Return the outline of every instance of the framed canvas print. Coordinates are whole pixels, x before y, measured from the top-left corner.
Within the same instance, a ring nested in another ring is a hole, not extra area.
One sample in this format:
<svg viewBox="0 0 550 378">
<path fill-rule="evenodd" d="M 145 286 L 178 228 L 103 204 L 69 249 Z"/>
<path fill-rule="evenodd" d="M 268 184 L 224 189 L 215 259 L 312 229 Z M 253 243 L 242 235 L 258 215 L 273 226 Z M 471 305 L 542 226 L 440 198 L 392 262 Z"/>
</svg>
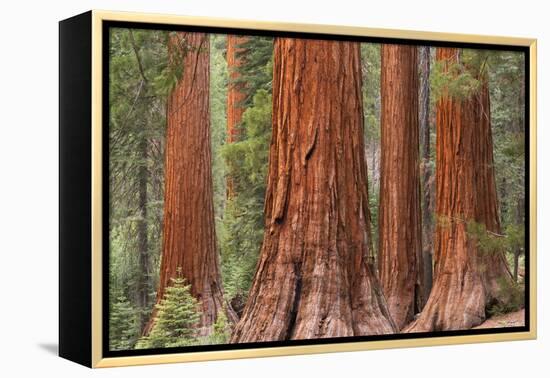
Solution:
<svg viewBox="0 0 550 378">
<path fill-rule="evenodd" d="M 60 356 L 87 366 L 98 367 L 526 339 L 536 338 L 536 40 L 527 39 L 301 24 L 267 23 L 176 16 L 92 11 L 60 22 Z"/>
</svg>

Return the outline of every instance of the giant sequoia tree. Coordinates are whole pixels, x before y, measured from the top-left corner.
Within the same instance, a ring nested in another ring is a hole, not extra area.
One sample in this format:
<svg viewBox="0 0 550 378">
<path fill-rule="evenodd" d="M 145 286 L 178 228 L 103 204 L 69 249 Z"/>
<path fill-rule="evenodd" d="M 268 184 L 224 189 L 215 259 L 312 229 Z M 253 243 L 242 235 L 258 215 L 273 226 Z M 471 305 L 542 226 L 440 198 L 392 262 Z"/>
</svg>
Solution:
<svg viewBox="0 0 550 378">
<path fill-rule="evenodd" d="M 435 278 L 433 288 L 425 308 L 418 319 L 407 329 L 411 332 L 468 329 L 479 324 L 485 319 L 487 306 L 499 301 L 499 282 L 512 279 L 501 250 L 488 250 L 480 244 L 480 230 L 483 234 L 500 235 L 500 227 L 494 175 L 493 152 L 486 64 L 473 68 L 460 66 L 459 50 L 452 48 L 438 48 L 436 56 L 446 74 L 455 77 L 461 70 L 470 69 L 480 86 L 474 93 L 463 96 L 450 92 L 449 88 L 444 89 L 437 103 L 436 183 L 437 189 L 436 214 L 437 218 L 435 245 Z"/>
<path fill-rule="evenodd" d="M 381 175 L 379 213 L 379 267 L 380 281 L 388 302 L 389 309 L 398 329 L 409 323 L 420 309 L 425 301 L 422 297 L 422 256 L 419 161 L 418 85 L 417 46 L 382 44 L 381 96 L 382 100 L 381 135 Z"/>
<path fill-rule="evenodd" d="M 243 342 L 331 337 L 391 333 L 396 330 L 388 311 L 382 292 L 367 259 L 371 243 L 367 188 L 367 174 L 364 152 L 359 43 L 316 40 L 280 38 L 275 40 L 273 78 L 273 126 L 265 209 L 265 233 L 259 262 L 244 313 L 232 336 L 232 342 Z"/>
<path fill-rule="evenodd" d="M 167 117 L 163 244 L 157 302 L 162 299 L 172 279 L 183 278 L 191 287 L 191 293 L 200 303 L 201 317 L 198 325 L 201 334 L 208 334 L 220 311 L 227 311 L 231 319 L 236 320 L 233 312 L 224 304 L 215 235 L 211 162 L 209 98 L 209 39 L 206 33 L 174 33 L 170 41 L 172 64 L 182 64 L 182 74 L 168 98 Z M 145 333 L 149 332 L 154 324 L 155 311 Z"/>
</svg>

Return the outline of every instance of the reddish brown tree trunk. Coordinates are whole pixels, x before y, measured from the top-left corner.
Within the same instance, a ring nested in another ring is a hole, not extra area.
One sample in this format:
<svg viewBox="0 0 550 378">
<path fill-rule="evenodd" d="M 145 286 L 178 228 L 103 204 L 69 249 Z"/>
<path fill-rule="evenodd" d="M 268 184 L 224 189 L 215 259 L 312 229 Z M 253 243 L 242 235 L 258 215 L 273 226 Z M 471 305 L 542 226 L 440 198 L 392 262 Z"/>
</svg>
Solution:
<svg viewBox="0 0 550 378">
<path fill-rule="evenodd" d="M 181 275 L 191 287 L 191 294 L 200 301 L 202 314 L 200 320 L 201 334 L 208 334 L 220 311 L 226 307 L 223 299 L 215 234 L 211 161 L 210 123 L 209 102 L 209 41 L 207 33 L 177 33 L 171 40 L 170 49 L 183 49 L 183 75 L 169 97 L 167 107 L 167 127 L 165 161 L 165 180 L 163 238 L 159 285 L 157 293 L 157 303 L 163 298 L 166 287 L 171 284 L 171 278 Z M 145 333 L 149 332 L 154 323 L 155 311 Z M 229 319 L 235 320 L 234 313 L 228 308 Z"/>
<path fill-rule="evenodd" d="M 240 75 L 238 70 L 242 63 L 242 58 L 238 56 L 244 52 L 242 45 L 248 40 L 249 36 L 227 35 L 227 63 L 229 74 L 229 81 L 227 103 L 227 141 L 231 143 L 238 140 L 239 131 L 238 127 L 241 123 L 243 114 L 245 109 L 242 102 L 246 99 L 245 87 L 245 83 L 239 81 Z"/>
<path fill-rule="evenodd" d="M 359 43 L 279 38 L 274 45 L 273 126 L 265 209 L 265 232 L 260 258 L 246 307 L 232 337 L 232 342 L 244 342 L 333 337 L 389 333 L 396 332 L 379 285 L 366 260 L 371 244 L 367 189 L 367 173 L 364 152 Z"/>
<path fill-rule="evenodd" d="M 463 100 L 444 93 L 437 103 L 437 136 L 436 153 L 437 217 L 435 248 L 435 280 L 430 297 L 421 315 L 407 330 L 411 332 L 468 329 L 483 322 L 487 306 L 498 300 L 498 279 L 512 279 L 501 251 L 484 252 L 478 247 L 478 242 L 468 229 L 472 222 L 485 225 L 489 232 L 500 233 L 494 174 L 488 86 L 485 73 L 478 76 L 481 83 L 479 92 Z M 438 48 L 436 58 L 447 66 L 459 63 L 459 51 L 452 48 Z"/>
<path fill-rule="evenodd" d="M 241 45 L 248 40 L 249 36 L 227 35 L 227 63 L 229 74 L 229 82 L 227 100 L 227 143 L 232 143 L 238 141 L 239 137 L 239 128 L 245 109 L 243 102 L 246 98 L 245 87 L 245 83 L 239 81 L 240 75 L 238 70 L 242 63 L 242 59 L 238 55 L 244 51 Z M 231 199 L 234 195 L 234 186 L 232 178 L 228 177 L 226 182 L 227 186 L 227 197 Z"/>
<path fill-rule="evenodd" d="M 413 319 L 414 314 L 419 311 L 417 303 L 422 303 L 422 256 L 420 194 L 419 150 L 418 93 L 417 46 L 382 44 L 381 51 L 381 173 L 379 216 L 379 267 L 380 281 L 393 319 L 399 330 Z"/>
</svg>

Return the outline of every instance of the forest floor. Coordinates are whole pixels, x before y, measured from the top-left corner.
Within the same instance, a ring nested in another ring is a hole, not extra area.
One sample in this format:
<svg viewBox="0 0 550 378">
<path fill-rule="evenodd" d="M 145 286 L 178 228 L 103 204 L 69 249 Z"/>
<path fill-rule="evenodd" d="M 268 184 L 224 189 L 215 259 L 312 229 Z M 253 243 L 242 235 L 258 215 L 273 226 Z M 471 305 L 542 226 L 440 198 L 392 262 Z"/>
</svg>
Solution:
<svg viewBox="0 0 550 378">
<path fill-rule="evenodd" d="M 522 309 L 518 311 L 492 317 L 488 319 L 480 325 L 472 329 L 496 328 L 515 327 L 524 325 L 525 314 L 525 310 Z"/>
</svg>

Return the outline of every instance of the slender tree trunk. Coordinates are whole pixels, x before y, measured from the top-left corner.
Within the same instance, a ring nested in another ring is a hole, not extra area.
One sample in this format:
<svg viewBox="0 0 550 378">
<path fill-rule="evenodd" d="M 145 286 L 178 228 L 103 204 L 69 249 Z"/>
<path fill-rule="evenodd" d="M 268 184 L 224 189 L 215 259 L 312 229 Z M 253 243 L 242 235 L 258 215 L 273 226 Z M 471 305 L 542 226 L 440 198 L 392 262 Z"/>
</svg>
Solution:
<svg viewBox="0 0 550 378">
<path fill-rule="evenodd" d="M 519 95 L 517 99 L 517 108 L 516 112 L 517 118 L 515 121 L 515 128 L 511 128 L 519 135 L 524 135 L 525 131 L 525 114 L 524 110 L 525 98 L 525 87 L 524 82 L 525 78 L 523 74 L 518 84 L 520 88 Z M 516 225 L 524 224 L 525 220 L 525 197 L 522 195 L 517 195 L 516 199 L 515 220 Z M 514 258 L 513 277 L 515 282 L 519 284 L 519 260 L 523 251 L 521 247 L 517 246 L 514 251 Z M 522 182 L 524 184 L 523 179 Z"/>
<path fill-rule="evenodd" d="M 245 108 L 243 102 L 247 96 L 244 91 L 245 83 L 239 81 L 240 77 L 238 70 L 242 63 L 242 59 L 238 55 L 243 52 L 243 48 L 239 47 L 248 40 L 249 36 L 227 35 L 227 64 L 229 72 L 229 81 L 227 101 L 227 143 L 232 143 L 239 140 L 239 128 Z M 234 195 L 234 184 L 232 178 L 228 176 L 227 181 L 227 197 L 231 199 Z"/>
<path fill-rule="evenodd" d="M 514 215 L 515 217 L 515 223 L 518 225 L 523 224 L 525 215 L 524 216 L 525 203 L 525 199 L 522 197 L 518 197 L 516 200 Z M 522 253 L 522 248 L 517 245 L 513 252 L 513 276 L 514 282 L 519 283 L 519 259 Z"/>
<path fill-rule="evenodd" d="M 191 293 L 201 303 L 200 334 L 209 334 L 219 312 L 226 310 L 231 320 L 236 320 L 235 315 L 223 300 L 215 235 L 211 162 L 210 120 L 209 105 L 209 43 L 207 34 L 178 32 L 170 40 L 170 49 L 183 49 L 183 75 L 168 99 L 167 110 L 167 133 L 166 140 L 164 214 L 163 243 L 157 301 L 162 300 L 166 288 L 171 284 L 170 279 L 181 275 L 191 287 Z M 155 311 L 146 329 L 146 335 L 153 326 Z"/>
<path fill-rule="evenodd" d="M 419 123 L 420 133 L 422 189 L 423 194 L 422 205 L 422 268 L 421 266 L 423 281 L 421 288 L 422 293 L 421 298 L 418 308 L 422 309 L 429 296 L 432 287 L 433 275 L 432 261 L 433 249 L 433 235 L 434 231 L 433 224 L 434 182 L 434 173 L 431 167 L 430 160 L 430 137 L 431 133 L 430 126 L 430 46 L 421 46 L 419 49 L 419 80 L 420 84 L 419 93 Z"/>
<path fill-rule="evenodd" d="M 139 168 L 138 173 L 138 206 L 141 212 L 139 220 L 137 224 L 138 250 L 139 251 L 138 264 L 140 268 L 140 273 L 138 279 L 138 288 L 137 292 L 138 298 L 137 304 L 141 310 L 140 315 L 140 330 L 144 327 L 148 320 L 148 314 L 146 310 L 150 309 L 151 279 L 151 268 L 149 255 L 148 242 L 147 203 L 148 196 L 147 187 L 149 179 L 149 174 L 147 166 L 144 162 Z M 139 143 L 139 150 L 143 157 L 148 156 L 148 143 L 147 138 L 143 137 Z"/>
<path fill-rule="evenodd" d="M 519 257 L 521 254 L 521 250 L 518 246 L 514 250 L 514 269 L 512 274 L 515 283 L 519 283 Z M 523 200 L 519 197 L 516 202 L 516 208 L 514 212 L 516 224 L 521 224 L 523 221 Z"/>
<path fill-rule="evenodd" d="M 244 313 L 233 334 L 232 342 L 242 342 L 333 337 L 389 333 L 396 332 L 379 285 L 366 259 L 372 246 L 367 193 L 367 171 L 364 154 L 363 125 L 359 44 L 350 42 L 277 38 L 274 45 L 273 126 L 265 209 L 265 233 L 259 262 Z"/>
<path fill-rule="evenodd" d="M 227 35 L 227 63 L 229 74 L 229 80 L 227 104 L 227 139 L 229 143 L 237 141 L 239 137 L 239 128 L 245 108 L 242 104 L 246 97 L 245 88 L 245 83 L 239 81 L 240 75 L 238 70 L 242 63 L 242 59 L 238 54 L 242 54 L 244 49 L 240 46 L 248 41 L 249 36 Z"/>
<path fill-rule="evenodd" d="M 483 72 L 479 78 L 481 85 L 479 92 L 465 100 L 445 94 L 439 100 L 437 106 L 437 139 L 436 152 L 437 216 L 435 247 L 435 281 L 429 300 L 419 317 L 407 330 L 412 332 L 468 329 L 484 321 L 487 307 L 499 299 L 499 279 L 512 279 L 501 251 L 482 252 L 475 237 L 467 231 L 471 222 L 484 225 L 489 232 L 500 234 L 500 229 L 494 172 L 488 87 L 486 76 Z M 459 62 L 459 51 L 453 48 L 438 48 L 436 58 L 448 67 Z"/>
<path fill-rule="evenodd" d="M 419 153 L 418 92 L 417 46 L 383 44 L 381 50 L 382 61 L 381 82 L 382 109 L 381 114 L 381 175 L 379 213 L 379 269 L 380 281 L 393 319 L 399 330 L 411 321 L 417 309 L 417 299 L 422 293 L 420 289 L 422 282 L 421 272 L 422 264 Z"/>
<path fill-rule="evenodd" d="M 140 273 L 137 280 L 137 304 L 140 311 L 139 315 L 140 329 L 143 329 L 148 319 L 148 311 L 150 308 L 150 294 L 152 290 L 151 279 L 151 263 L 149 254 L 148 221 L 148 214 L 147 210 L 148 198 L 148 193 L 149 171 L 145 161 L 139 165 L 137 176 L 138 178 L 138 207 L 140 211 L 140 218 L 137 224 L 138 254 L 138 265 L 140 268 Z M 128 30 L 128 34 L 133 50 L 142 80 L 140 86 L 140 95 L 146 92 L 149 82 L 145 74 L 138 47 L 135 41 L 132 30 Z M 149 152 L 149 140 L 147 136 L 142 135 L 139 140 L 137 148 L 141 157 L 147 159 Z M 146 127 L 147 119 L 142 126 Z"/>
</svg>

